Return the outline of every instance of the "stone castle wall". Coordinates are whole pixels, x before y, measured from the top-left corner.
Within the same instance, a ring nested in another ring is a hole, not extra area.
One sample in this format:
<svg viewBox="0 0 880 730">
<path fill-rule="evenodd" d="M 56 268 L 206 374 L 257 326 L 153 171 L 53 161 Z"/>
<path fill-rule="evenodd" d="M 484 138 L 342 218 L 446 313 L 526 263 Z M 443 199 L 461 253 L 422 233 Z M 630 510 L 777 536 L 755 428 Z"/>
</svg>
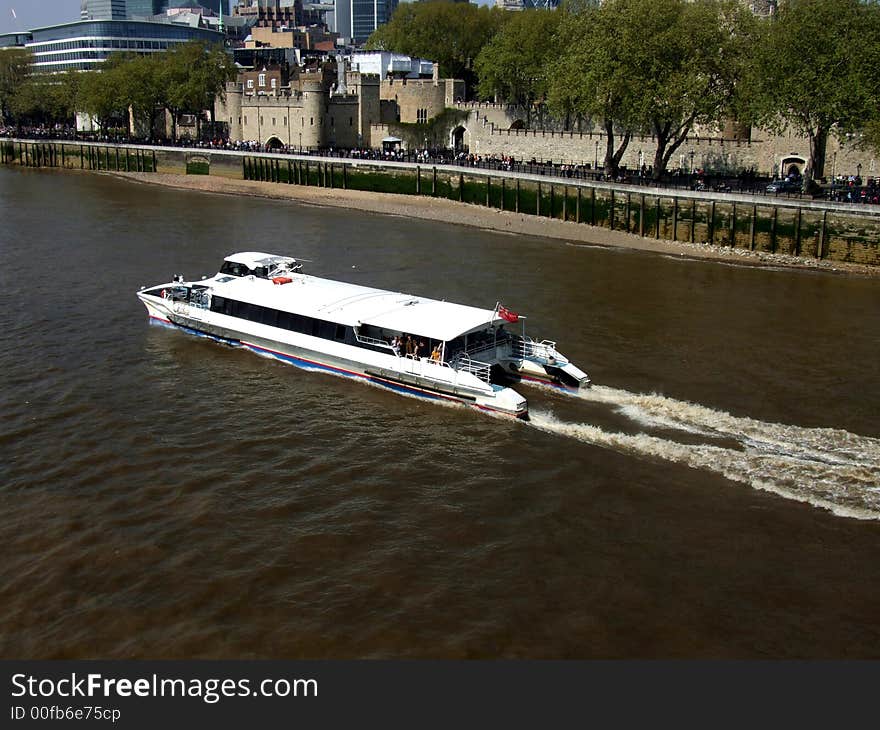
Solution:
<svg viewBox="0 0 880 730">
<path fill-rule="evenodd" d="M 459 103 L 454 106 L 469 112 L 468 120 L 461 125 L 464 129 L 463 142 L 472 154 L 506 156 L 527 160 L 532 158 L 570 164 L 602 165 L 606 136 L 600 131 L 571 132 L 556 130 L 522 129 L 524 115 L 521 109 L 512 105 L 481 103 Z M 692 135 L 674 154 L 670 162 L 670 169 L 703 169 L 734 172 L 751 168 L 762 174 L 773 175 L 787 174 L 792 164 L 802 171 L 809 154 L 809 144 L 807 139 L 791 132 L 777 136 L 765 130 L 752 129 L 750 139 L 715 133 L 708 136 Z M 833 137 L 829 139 L 826 160 L 826 175 L 856 175 L 859 171 L 864 178 L 879 175 L 876 154 L 852 144 L 844 144 Z M 652 164 L 656 146 L 651 136 L 632 137 L 621 163 L 629 169 Z"/>
</svg>

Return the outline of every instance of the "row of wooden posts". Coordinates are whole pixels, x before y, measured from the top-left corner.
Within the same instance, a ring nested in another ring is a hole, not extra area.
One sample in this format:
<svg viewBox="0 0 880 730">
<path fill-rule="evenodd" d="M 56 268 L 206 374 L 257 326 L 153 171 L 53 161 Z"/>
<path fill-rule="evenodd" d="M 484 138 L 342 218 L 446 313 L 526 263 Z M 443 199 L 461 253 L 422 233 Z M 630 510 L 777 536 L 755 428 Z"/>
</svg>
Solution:
<svg viewBox="0 0 880 730">
<path fill-rule="evenodd" d="M 17 161 L 20 165 L 28 167 L 52 167 L 77 168 L 92 170 L 108 170 L 132 172 L 156 172 L 156 154 L 154 150 L 145 150 L 140 148 L 101 147 L 90 145 L 74 145 L 51 143 L 9 142 L 0 142 L 0 164 L 11 164 Z"/>
<path fill-rule="evenodd" d="M 350 164 L 313 160 L 282 160 L 277 158 L 243 157 L 242 162 L 243 179 L 282 183 L 282 170 L 286 168 L 287 184 L 310 185 L 313 173 L 319 187 L 333 188 L 336 169 L 341 168 L 341 189 L 349 188 L 348 170 Z M 661 201 L 664 196 L 611 190 L 609 191 L 608 220 L 610 229 L 661 239 Z M 542 198 L 549 184 L 549 205 L 545 215 L 551 218 L 556 207 L 555 199 L 560 186 L 563 191 L 561 220 L 569 220 L 570 187 L 574 187 L 574 222 L 598 225 L 596 188 L 538 182 L 534 215 L 542 216 Z M 677 240 L 681 223 L 689 223 L 689 242 L 695 243 L 697 200 L 690 198 L 690 217 L 682 216 L 683 200 L 672 195 L 671 240 Z M 749 249 L 756 249 L 759 205 L 739 205 L 739 211 L 745 206 L 749 216 Z M 716 201 L 708 201 L 707 228 L 707 243 L 714 243 L 723 226 L 716 225 Z M 771 206 L 769 242 L 771 252 L 777 251 L 778 206 Z M 793 254 L 802 255 L 802 210 L 797 208 L 795 214 L 795 236 Z M 816 256 L 823 258 L 827 244 L 827 211 L 823 211 Z M 731 213 L 727 226 L 729 243 L 735 240 L 738 205 L 731 202 Z M 494 207 L 491 201 L 493 175 L 476 173 L 476 177 L 485 178 L 485 206 Z M 500 210 L 507 210 L 505 203 L 508 184 L 507 178 L 495 176 L 496 185 L 500 184 Z M 521 182 L 518 177 L 514 181 L 515 195 L 511 212 L 521 213 Z M 422 166 L 416 166 L 415 195 L 425 195 Z M 430 196 L 436 196 L 438 189 L 438 170 L 432 166 L 430 174 Z M 465 174 L 458 173 L 458 201 L 464 201 Z M 654 220 L 650 231 L 646 226 L 646 210 L 653 202 Z M 615 220 L 620 196 L 624 197 L 623 221 Z M 637 206 L 639 213 L 637 227 L 632 219 Z"/>
</svg>

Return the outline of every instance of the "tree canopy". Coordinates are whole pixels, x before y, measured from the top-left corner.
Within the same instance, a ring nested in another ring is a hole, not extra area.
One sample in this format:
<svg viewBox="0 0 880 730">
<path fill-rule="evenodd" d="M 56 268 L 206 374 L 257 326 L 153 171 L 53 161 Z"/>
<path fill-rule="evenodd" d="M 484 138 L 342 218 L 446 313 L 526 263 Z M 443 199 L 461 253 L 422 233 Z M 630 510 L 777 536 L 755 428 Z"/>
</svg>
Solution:
<svg viewBox="0 0 880 730">
<path fill-rule="evenodd" d="M 25 49 L 20 48 L 0 49 L 0 124 L 4 124 L 16 116 L 13 108 L 16 97 L 29 74 L 32 61 L 32 54 Z"/>
<path fill-rule="evenodd" d="M 498 9 L 464 3 L 438 2 L 407 2 L 399 5 L 388 23 L 380 27 L 372 33 L 365 44 L 365 48 L 375 50 L 387 50 L 432 60 L 439 63 L 443 77 L 463 79 L 473 86 L 476 80 L 473 70 L 473 63 L 486 43 L 495 35 L 510 14 Z"/>
<path fill-rule="evenodd" d="M 549 86 L 550 60 L 557 53 L 552 40 L 559 25 L 561 14 L 542 10 L 526 10 L 514 14 L 484 46 L 475 60 L 474 69 L 479 78 L 479 93 L 485 98 L 500 97 L 526 107 L 529 112 L 536 101 L 546 97 Z"/>
<path fill-rule="evenodd" d="M 735 81 L 752 35 L 753 18 L 737 0 L 704 0 L 696 4 L 682 0 L 608 0 L 602 4 L 582 3 L 566 14 L 557 37 L 558 45 L 564 49 L 557 62 L 550 95 L 552 105 L 558 112 L 571 110 L 600 121 L 607 136 L 605 171 L 613 174 L 632 131 L 652 133 L 657 144 L 653 167 L 655 178 L 663 174 L 672 156 L 696 124 L 717 121 L 731 103 Z M 620 146 L 614 149 L 614 130 L 622 136 Z"/>
<path fill-rule="evenodd" d="M 789 0 L 782 4 L 774 18 L 766 23 L 759 41 L 755 46 L 748 80 L 745 86 L 747 108 L 755 121 L 777 132 L 791 128 L 810 139 L 810 157 L 806 166 L 808 179 L 824 175 L 827 140 L 830 134 L 842 135 L 865 126 L 873 128 L 872 119 L 878 118 L 878 44 L 880 40 L 880 8 L 874 3 L 865 3 L 858 0 Z"/>
<path fill-rule="evenodd" d="M 221 46 L 209 46 L 202 42 L 196 41 L 176 46 L 165 53 L 142 55 L 120 53 L 111 55 L 99 68 L 91 71 L 46 75 L 7 72 L 15 80 L 8 107 L 13 118 L 44 121 L 70 119 L 75 111 L 81 111 L 93 116 L 103 130 L 111 126 L 128 126 L 129 109 L 137 124 L 152 133 L 157 118 L 164 108 L 170 111 L 175 119 L 181 113 L 193 114 L 199 120 L 204 109 L 213 110 L 214 98 L 223 94 L 226 82 L 235 79 L 236 69 L 232 59 Z"/>
</svg>

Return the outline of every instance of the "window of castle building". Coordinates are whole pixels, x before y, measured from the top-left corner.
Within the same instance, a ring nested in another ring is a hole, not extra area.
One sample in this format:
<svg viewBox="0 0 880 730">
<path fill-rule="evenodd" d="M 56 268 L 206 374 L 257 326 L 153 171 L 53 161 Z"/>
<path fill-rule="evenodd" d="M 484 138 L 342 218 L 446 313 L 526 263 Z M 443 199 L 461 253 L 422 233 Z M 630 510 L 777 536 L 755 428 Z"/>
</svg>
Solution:
<svg viewBox="0 0 880 730">
<path fill-rule="evenodd" d="M 258 83 L 260 87 L 265 87 L 266 85 L 266 74 L 262 73 L 258 75 Z"/>
<path fill-rule="evenodd" d="M 272 78 L 270 81 L 270 85 L 272 89 L 276 89 L 277 87 L 277 80 L 276 78 Z"/>
<path fill-rule="evenodd" d="M 283 122 L 284 126 L 287 126 L 288 124 L 288 119 L 286 116 L 283 118 Z"/>
<path fill-rule="evenodd" d="M 275 126 L 276 126 L 276 119 L 274 116 L 272 119 L 272 125 Z"/>
<path fill-rule="evenodd" d="M 253 89 L 254 87 L 254 80 L 252 79 L 248 79 L 247 82 L 247 88 L 249 89 Z"/>
<path fill-rule="evenodd" d="M 313 126 L 314 124 L 314 118 L 312 117 L 310 117 L 310 126 Z"/>
</svg>

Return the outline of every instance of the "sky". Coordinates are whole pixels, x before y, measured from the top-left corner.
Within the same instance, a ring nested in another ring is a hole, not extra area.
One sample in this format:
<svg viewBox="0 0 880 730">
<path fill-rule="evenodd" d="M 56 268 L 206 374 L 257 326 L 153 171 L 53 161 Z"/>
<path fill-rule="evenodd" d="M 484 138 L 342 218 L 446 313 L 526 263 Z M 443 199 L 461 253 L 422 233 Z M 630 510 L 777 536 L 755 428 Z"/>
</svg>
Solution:
<svg viewBox="0 0 880 730">
<path fill-rule="evenodd" d="M 79 19 L 80 0 L 0 0 L 0 34 L 27 30 L 38 27 L 73 21 Z M 13 17 L 13 9 L 17 17 Z"/>
</svg>

